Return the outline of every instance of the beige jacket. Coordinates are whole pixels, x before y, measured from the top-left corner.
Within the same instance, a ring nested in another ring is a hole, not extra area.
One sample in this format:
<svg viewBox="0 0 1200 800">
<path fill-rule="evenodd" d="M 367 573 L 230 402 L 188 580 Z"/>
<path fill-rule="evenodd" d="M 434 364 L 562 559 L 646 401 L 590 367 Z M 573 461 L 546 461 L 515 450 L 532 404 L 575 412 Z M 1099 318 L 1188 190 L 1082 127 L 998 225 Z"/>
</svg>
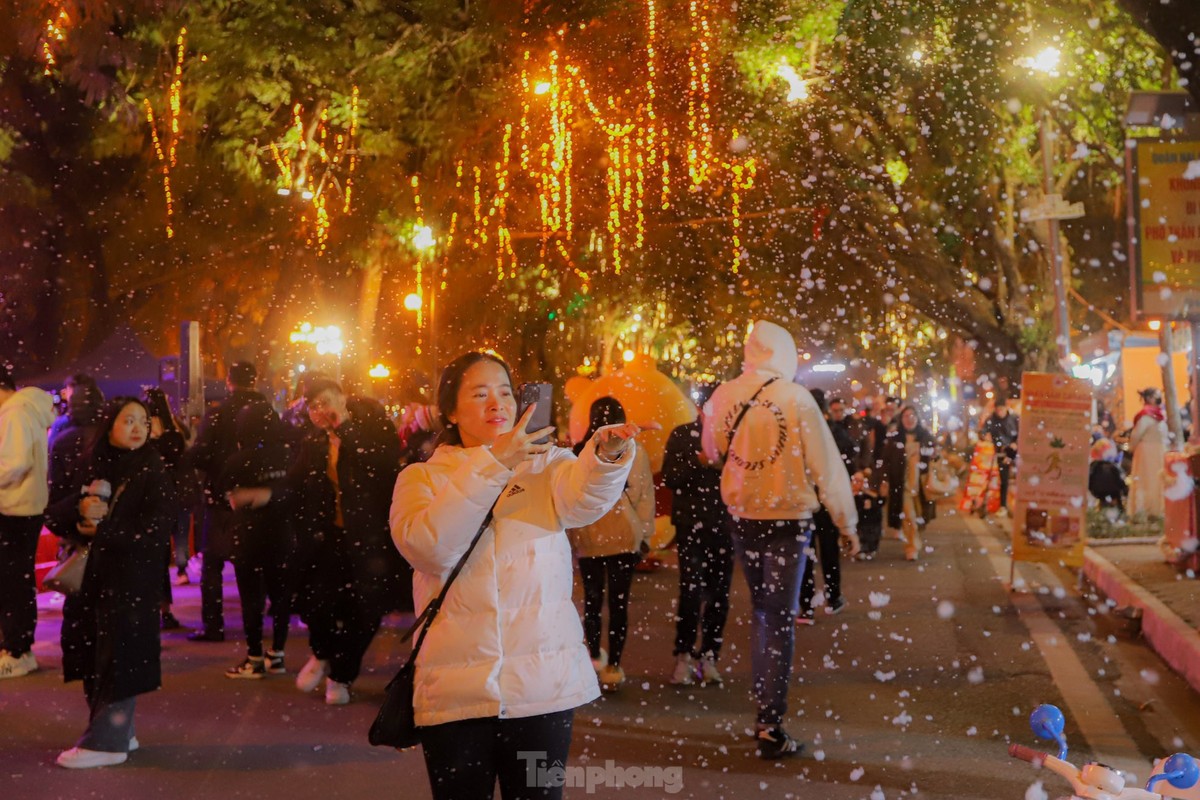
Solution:
<svg viewBox="0 0 1200 800">
<path fill-rule="evenodd" d="M 596 557 L 639 552 L 642 544 L 649 541 L 654 532 L 655 512 L 654 482 L 650 459 L 644 448 L 638 448 L 626 487 L 616 505 L 600 519 L 590 525 L 569 530 L 568 535 L 577 557 Z"/>
</svg>

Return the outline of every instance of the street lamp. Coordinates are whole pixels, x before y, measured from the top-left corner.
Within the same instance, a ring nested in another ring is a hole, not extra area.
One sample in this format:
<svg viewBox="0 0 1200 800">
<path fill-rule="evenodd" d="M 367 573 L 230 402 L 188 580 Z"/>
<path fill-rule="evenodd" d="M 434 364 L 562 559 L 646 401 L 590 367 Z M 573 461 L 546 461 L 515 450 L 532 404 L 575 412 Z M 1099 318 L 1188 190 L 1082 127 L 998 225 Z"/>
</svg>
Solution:
<svg viewBox="0 0 1200 800">
<path fill-rule="evenodd" d="M 1069 311 L 1063 261 L 1059 246 L 1059 220 L 1079 218 L 1084 214 L 1081 203 L 1070 204 L 1054 191 L 1053 160 L 1051 124 L 1049 110 L 1043 108 L 1040 123 L 1040 139 L 1042 154 L 1043 186 L 1043 200 L 1037 206 L 1023 210 L 1020 217 L 1027 222 L 1046 220 L 1048 224 L 1048 253 L 1054 291 L 1056 348 L 1060 369 L 1068 373 L 1072 370 Z M 1045 48 L 1033 57 L 1022 59 L 1019 63 L 1035 73 L 1049 77 L 1057 77 L 1061 53 L 1053 46 Z"/>
<path fill-rule="evenodd" d="M 776 74 L 788 84 L 788 93 L 785 99 L 789 102 L 800 102 L 809 98 L 809 93 L 807 81 L 800 77 L 794 68 L 783 59 L 777 68 Z"/>
</svg>

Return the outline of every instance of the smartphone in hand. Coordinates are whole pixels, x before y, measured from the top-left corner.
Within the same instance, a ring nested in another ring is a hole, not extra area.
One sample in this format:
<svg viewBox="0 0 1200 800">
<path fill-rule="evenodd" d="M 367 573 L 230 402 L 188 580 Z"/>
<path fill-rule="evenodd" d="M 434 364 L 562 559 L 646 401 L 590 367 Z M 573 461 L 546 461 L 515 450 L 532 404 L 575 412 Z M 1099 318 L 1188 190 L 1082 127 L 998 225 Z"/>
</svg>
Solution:
<svg viewBox="0 0 1200 800">
<path fill-rule="evenodd" d="M 536 404 L 536 408 L 529 421 L 526 430 L 530 432 L 551 426 L 553 417 L 552 410 L 552 385 L 547 383 L 524 383 L 518 389 L 518 418 L 523 415 L 528 408 Z M 548 435 L 536 441 L 537 445 L 550 442 L 550 436 Z"/>
</svg>

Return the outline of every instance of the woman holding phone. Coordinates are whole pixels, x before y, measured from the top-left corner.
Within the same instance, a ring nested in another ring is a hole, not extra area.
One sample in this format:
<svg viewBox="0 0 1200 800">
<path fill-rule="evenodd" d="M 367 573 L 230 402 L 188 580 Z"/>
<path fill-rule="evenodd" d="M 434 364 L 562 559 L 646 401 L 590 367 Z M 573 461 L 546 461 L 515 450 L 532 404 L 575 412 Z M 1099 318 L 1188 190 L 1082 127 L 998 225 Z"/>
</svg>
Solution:
<svg viewBox="0 0 1200 800">
<path fill-rule="evenodd" d="M 91 543 L 81 590 L 68 598 L 63 608 L 62 641 L 64 680 L 82 680 L 90 714 L 88 727 L 75 746 L 59 754 L 57 764 L 67 768 L 88 768 L 121 764 L 138 745 L 133 720 L 136 696 L 156 690 L 161 684 L 159 621 L 159 603 L 163 587 L 164 556 L 174 515 L 174 489 L 157 448 L 146 446 L 150 436 L 150 416 L 145 405 L 134 397 L 114 398 L 105 411 L 87 459 L 87 494 L 65 498 L 47 509 L 47 526 L 56 534 L 76 543 Z"/>
<path fill-rule="evenodd" d="M 436 397 L 444 430 L 431 460 L 405 468 L 397 480 L 390 516 L 393 541 L 414 568 L 414 599 L 417 610 L 427 607 L 491 513 L 491 520 L 448 594 L 417 658 L 414 696 L 416 717 L 434 797 L 457 800 L 490 799 L 498 781 L 502 798 L 561 798 L 562 786 L 545 779 L 547 765 L 568 759 L 574 709 L 600 696 L 573 598 L 571 550 L 564 530 L 595 522 L 617 503 L 636 455 L 635 437 L 643 428 L 630 424 L 601 427 L 580 454 L 537 440 L 553 432 L 550 426 L 527 431 L 534 407 L 519 416 L 508 365 L 496 356 L 472 351 L 454 360 L 442 373 Z"/>
</svg>

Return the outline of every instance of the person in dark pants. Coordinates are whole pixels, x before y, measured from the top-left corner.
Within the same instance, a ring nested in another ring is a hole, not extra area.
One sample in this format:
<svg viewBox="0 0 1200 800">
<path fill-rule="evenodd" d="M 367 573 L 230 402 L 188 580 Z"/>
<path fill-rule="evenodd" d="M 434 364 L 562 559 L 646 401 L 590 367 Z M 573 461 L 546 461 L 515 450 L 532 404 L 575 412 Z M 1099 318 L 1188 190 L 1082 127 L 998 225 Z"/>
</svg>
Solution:
<svg viewBox="0 0 1200 800">
<path fill-rule="evenodd" d="M 391 529 L 396 546 L 414 566 L 414 596 L 421 610 L 437 597 L 451 571 L 464 559 L 462 572 L 450 588 L 440 615 L 429 624 L 427 639 L 416 660 L 413 703 L 434 800 L 492 800 L 497 781 L 504 800 L 563 797 L 563 781 L 554 779 L 552 766 L 567 761 L 574 710 L 601 694 L 572 597 L 571 550 L 564 528 L 581 528 L 600 519 L 619 501 L 638 449 L 632 440 L 641 429 L 635 424 L 599 428 L 578 455 L 540 439 L 553 429 L 526 430 L 534 409 L 519 417 L 507 364 L 491 354 L 472 352 L 455 359 L 441 374 L 437 396 L 443 431 L 439 445 L 428 462 L 412 464 L 399 474 L 391 509 Z M 477 534 L 478 545 L 466 555 Z"/>
<path fill-rule="evenodd" d="M 584 625 L 585 639 L 602 688 L 612 691 L 624 683 L 625 675 L 620 665 L 627 637 L 628 606 L 635 568 L 640 561 L 653 531 L 655 514 L 654 481 L 650 460 L 643 449 L 637 452 L 628 480 L 617 505 L 600 519 L 590 525 L 567 531 L 577 557 L 584 590 Z M 614 397 L 601 397 L 593 402 L 589 411 L 589 428 L 584 438 L 574 449 L 577 456 L 600 427 L 627 422 L 624 409 Z M 608 652 L 602 650 L 602 616 L 606 588 L 608 599 Z"/>
<path fill-rule="evenodd" d="M 798 756 L 804 747 L 782 727 L 787 716 L 800 588 L 813 528 L 812 516 L 824 500 L 852 554 L 858 551 L 857 518 L 851 487 L 830 430 L 810 393 L 793 381 L 798 361 L 794 340 L 787 330 L 769 321 L 756 321 L 745 343 L 743 374 L 719 387 L 704 407 L 702 445 L 707 462 L 722 465 L 721 495 L 731 513 L 731 537 L 750 590 L 751 602 L 753 692 L 756 706 L 755 735 L 759 757 L 767 760 Z"/>
<path fill-rule="evenodd" d="M 62 641 L 64 680 L 82 680 L 89 709 L 89 725 L 75 746 L 59 754 L 57 764 L 74 769 L 116 765 L 127 760 L 129 752 L 138 749 L 133 720 L 136 696 L 156 690 L 161 684 L 159 613 L 164 555 L 174 514 L 174 490 L 157 449 L 148 445 L 150 426 L 148 410 L 138 399 L 116 397 L 107 409 L 88 459 L 88 495 L 66 497 L 47 511 L 47 523 L 53 532 L 73 542 L 90 541 L 90 553 L 80 592 L 68 597 L 63 608 Z"/>
<path fill-rule="evenodd" d="M 1006 398 L 997 392 L 993 412 L 985 422 L 983 428 L 983 435 L 990 438 L 995 448 L 995 457 L 999 476 L 1000 506 L 998 514 L 1004 516 L 1008 514 L 1007 503 L 1011 469 L 1016 456 L 1016 449 L 1019 432 L 1019 420 L 1008 408 Z"/>
<path fill-rule="evenodd" d="M 223 598 L 222 575 L 225 564 L 233 554 L 232 513 L 220 489 L 223 468 L 237 449 L 236 418 L 242 409 L 250 405 L 270 406 L 268 399 L 253 389 L 257 374 L 254 365 L 246 362 L 238 362 L 230 366 L 226 383 L 231 395 L 215 409 L 201 427 L 197 440 L 185 464 L 203 472 L 205 477 L 203 515 L 203 559 L 201 575 L 202 628 L 187 637 L 193 641 L 224 642 Z"/>
<path fill-rule="evenodd" d="M 32 650 L 37 618 L 35 586 L 35 562 L 37 546 L 48 497 L 48 467 L 47 430 L 54 421 L 53 401 L 47 393 L 32 386 L 18 391 L 7 367 L 0 363 L 0 679 L 21 677 L 39 668 Z"/>
<path fill-rule="evenodd" d="M 262 679 L 266 674 L 285 674 L 284 647 L 288 638 L 292 595 L 288 567 L 294 547 L 290 515 L 292 506 L 286 478 L 292 459 L 291 443 L 295 437 L 294 428 L 281 421 L 272 408 L 255 405 L 242 409 L 237 418 L 239 452 L 232 457 L 223 471 L 223 481 L 234 518 L 234 563 L 247 647 L 245 660 L 225 671 L 228 678 Z M 272 648 L 264 652 L 263 645 L 264 606 L 269 598 L 272 620 Z"/>
<path fill-rule="evenodd" d="M 295 680 L 298 689 L 309 693 L 326 678 L 325 703 L 342 706 L 350 701 L 350 685 L 359 675 L 362 660 L 385 614 L 398 609 L 406 602 L 404 587 L 410 570 L 390 541 L 388 517 L 392 493 L 399 470 L 399 442 L 394 425 L 378 402 L 362 398 L 348 398 L 338 383 L 325 378 L 311 382 L 305 394 L 308 414 L 315 427 L 303 441 L 287 478 L 297 496 L 295 517 L 298 543 L 298 609 L 309 629 L 312 655 Z"/>
<path fill-rule="evenodd" d="M 826 613 L 838 614 L 845 608 L 846 601 L 841 591 L 840 572 L 840 554 L 839 531 L 823 504 L 813 515 L 814 535 L 813 542 L 815 546 L 817 559 L 809 557 L 806 562 L 800 597 L 800 609 L 797 618 L 797 624 L 812 625 L 815 621 L 813 604 L 816 591 L 816 572 L 814 561 L 819 560 L 824 581 L 825 607 Z M 849 474 L 853 477 L 855 464 L 858 458 L 858 447 L 840 418 L 832 419 L 826 406 L 824 392 L 819 389 L 812 389 L 811 394 L 827 420 L 839 454 Z M 844 402 L 836 397 L 831 405 L 844 409 Z"/>
<path fill-rule="evenodd" d="M 180 466 L 186 449 L 187 437 L 185 430 L 172 413 L 164 391 L 156 387 L 145 390 L 144 401 L 150 415 L 150 445 L 156 448 L 162 458 L 168 476 L 174 488 L 175 510 L 171 534 L 172 538 L 178 538 L 181 513 L 179 486 Z M 161 605 L 161 630 L 174 630 L 183 627 L 171 611 L 173 600 L 171 573 L 172 550 L 169 546 L 164 555 L 165 568 L 163 575 L 163 599 Z M 183 535 L 186 540 L 186 530 Z"/>
<path fill-rule="evenodd" d="M 723 685 L 717 664 L 723 643 L 723 632 L 727 620 L 733 569 L 733 546 L 728 532 L 729 516 L 720 494 L 721 471 L 701 460 L 702 420 L 698 417 L 695 421 L 675 428 L 666 442 L 662 471 L 663 483 L 673 491 L 672 516 L 680 570 L 679 598 L 676 611 L 676 633 L 673 654 L 676 660 L 670 683 L 687 686 L 698 679 L 704 685 Z M 716 386 L 704 386 L 696 392 L 697 406 L 704 406 Z M 697 628 L 701 634 L 700 648 L 696 648 Z"/>
</svg>

